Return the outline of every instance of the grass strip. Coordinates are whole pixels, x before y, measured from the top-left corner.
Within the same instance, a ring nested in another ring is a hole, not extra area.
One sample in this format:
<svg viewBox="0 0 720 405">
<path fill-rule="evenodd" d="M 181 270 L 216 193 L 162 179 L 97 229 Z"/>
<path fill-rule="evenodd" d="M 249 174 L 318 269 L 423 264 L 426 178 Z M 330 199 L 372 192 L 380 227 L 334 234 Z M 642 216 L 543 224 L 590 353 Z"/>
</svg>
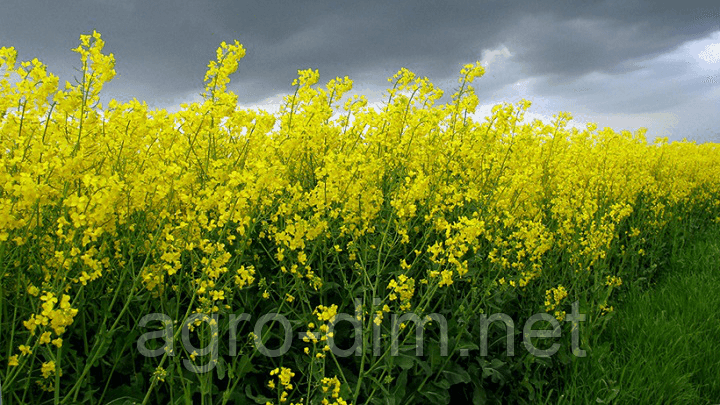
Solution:
<svg viewBox="0 0 720 405">
<path fill-rule="evenodd" d="M 616 315 L 604 333 L 597 337 L 595 347 L 590 356 L 576 359 L 568 371 L 562 393 L 548 398 L 547 403 L 573 404 L 584 403 L 631 404 L 720 404 L 720 293 L 720 227 L 714 226 L 701 236 L 689 241 L 685 248 L 672 258 L 667 271 L 662 273 L 656 284 L 649 289 L 630 288 L 616 310 Z"/>
</svg>

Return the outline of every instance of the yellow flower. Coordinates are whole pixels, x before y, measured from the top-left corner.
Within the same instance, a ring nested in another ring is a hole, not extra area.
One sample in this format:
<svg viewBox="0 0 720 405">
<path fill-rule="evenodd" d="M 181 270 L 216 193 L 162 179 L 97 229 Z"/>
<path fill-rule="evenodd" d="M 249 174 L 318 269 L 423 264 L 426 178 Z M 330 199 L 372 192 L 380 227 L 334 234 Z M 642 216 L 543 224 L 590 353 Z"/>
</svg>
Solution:
<svg viewBox="0 0 720 405">
<path fill-rule="evenodd" d="M 24 355 L 32 354 L 32 351 L 29 346 L 23 345 L 18 346 L 18 348 L 21 352 L 23 356 Z"/>
<path fill-rule="evenodd" d="M 622 280 L 620 277 L 614 276 L 609 276 L 609 274 L 606 278 L 606 285 L 610 287 L 618 287 L 622 285 Z"/>
<path fill-rule="evenodd" d="M 215 301 L 224 300 L 225 296 L 224 298 L 225 291 L 223 290 L 213 290 L 209 292 L 211 296 L 213 301 Z"/>
<path fill-rule="evenodd" d="M 18 366 L 19 364 L 18 359 L 18 355 L 13 355 L 8 358 L 8 366 Z"/>
<path fill-rule="evenodd" d="M 383 318 L 383 312 L 381 311 L 377 311 L 376 314 L 375 318 L 373 322 L 377 325 L 379 326 L 382 324 Z"/>
<path fill-rule="evenodd" d="M 329 307 L 327 307 L 319 304 L 313 312 L 313 314 L 317 316 L 318 320 L 323 321 L 330 321 L 330 322 L 334 321 L 337 314 L 338 309 L 337 305 L 334 304 Z M 312 323 L 308 325 L 311 329 L 315 326 L 309 326 L 313 324 Z"/>
<path fill-rule="evenodd" d="M 40 336 L 39 341 L 40 344 L 46 344 L 51 342 L 51 332 L 47 331 L 49 332 L 45 332 Z"/>
<path fill-rule="evenodd" d="M 561 284 L 557 287 L 546 291 L 546 297 L 545 301 L 546 309 L 549 312 L 555 309 L 560 303 L 564 298 L 568 296 L 566 289 Z"/>
<path fill-rule="evenodd" d="M 31 284 L 28 288 L 27 291 L 30 295 L 35 296 L 37 296 L 39 293 L 39 289 L 35 286 Z"/>
<path fill-rule="evenodd" d="M 449 286 L 453 284 L 453 280 L 452 278 L 453 272 L 450 270 L 443 270 L 441 273 L 442 279 L 439 283 L 438 285 L 441 286 Z"/>
<path fill-rule="evenodd" d="M 606 315 L 607 313 L 615 311 L 613 306 L 609 306 L 602 304 L 604 305 L 600 305 L 601 313 L 602 316 Z"/>
<path fill-rule="evenodd" d="M 167 375 L 167 371 L 163 368 L 159 366 L 158 366 L 153 373 L 153 377 L 157 379 L 159 381 L 164 382 Z"/>
<path fill-rule="evenodd" d="M 45 379 L 49 378 L 51 374 L 54 374 L 55 370 L 55 362 L 53 361 L 48 361 L 50 362 L 43 363 L 41 367 L 41 372 L 43 376 Z"/>
</svg>

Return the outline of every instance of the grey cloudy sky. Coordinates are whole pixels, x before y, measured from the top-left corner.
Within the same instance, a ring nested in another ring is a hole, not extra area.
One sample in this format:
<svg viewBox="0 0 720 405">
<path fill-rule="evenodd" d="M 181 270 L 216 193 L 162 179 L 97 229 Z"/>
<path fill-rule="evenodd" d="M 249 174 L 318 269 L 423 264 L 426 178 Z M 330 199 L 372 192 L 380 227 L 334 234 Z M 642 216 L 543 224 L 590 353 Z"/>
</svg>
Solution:
<svg viewBox="0 0 720 405">
<path fill-rule="evenodd" d="M 248 51 L 229 87 L 245 106 L 260 106 L 275 111 L 284 94 L 289 93 L 298 69 L 319 69 L 322 84 L 335 77 L 349 76 L 355 83 L 355 91 L 379 103 L 388 78 L 403 66 L 429 79 L 449 95 L 453 92 L 461 65 L 479 60 L 486 64 L 486 76 L 477 79 L 474 86 L 481 102 L 479 114 L 484 117 L 494 104 L 527 98 L 534 103 L 527 118 L 548 118 L 559 111 L 571 111 L 578 125 L 591 121 L 617 130 L 647 127 L 651 141 L 655 136 L 720 141 L 720 2 L 715 0 L 658 1 L 654 0 L 546 1 L 399 1 L 382 0 L 344 1 L 236 1 L 78 0 L 71 2 L 28 0 L 4 0 L 0 17 L 0 46 L 15 46 L 20 60 L 41 59 L 62 81 L 71 80 L 81 60 L 70 49 L 77 46 L 79 36 L 97 30 L 106 42 L 105 52 L 115 54 L 117 77 L 103 89 L 105 102 L 111 98 L 126 101 L 135 97 L 154 107 L 173 109 L 182 102 L 199 99 L 204 73 L 220 42 L 239 40 Z"/>
</svg>

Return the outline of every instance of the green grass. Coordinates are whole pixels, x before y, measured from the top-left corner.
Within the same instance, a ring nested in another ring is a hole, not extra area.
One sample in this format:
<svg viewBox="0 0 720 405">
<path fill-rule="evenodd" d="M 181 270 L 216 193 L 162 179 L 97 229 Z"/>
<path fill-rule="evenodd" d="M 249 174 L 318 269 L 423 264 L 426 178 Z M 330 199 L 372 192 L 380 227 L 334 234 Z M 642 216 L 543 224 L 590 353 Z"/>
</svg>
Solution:
<svg viewBox="0 0 720 405">
<path fill-rule="evenodd" d="M 657 283 L 649 289 L 629 288 L 616 308 L 616 313 L 605 332 L 593 339 L 595 343 L 592 351 L 586 358 L 576 358 L 564 377 L 564 386 L 561 392 L 548 397 L 547 403 L 576 404 L 604 403 L 619 404 L 720 404 L 720 227 L 714 226 L 701 236 L 687 241 L 686 246 L 673 256 L 668 267 L 659 277 Z"/>
</svg>

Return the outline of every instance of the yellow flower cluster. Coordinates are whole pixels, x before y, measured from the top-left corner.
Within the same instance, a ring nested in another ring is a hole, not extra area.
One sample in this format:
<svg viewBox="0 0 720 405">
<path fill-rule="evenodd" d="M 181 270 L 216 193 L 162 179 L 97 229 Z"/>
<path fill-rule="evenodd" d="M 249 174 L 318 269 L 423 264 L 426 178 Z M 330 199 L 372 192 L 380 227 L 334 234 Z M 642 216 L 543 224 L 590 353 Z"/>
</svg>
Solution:
<svg viewBox="0 0 720 405">
<path fill-rule="evenodd" d="M 326 322 L 334 322 L 338 309 L 337 305 L 334 304 L 329 307 L 322 305 L 317 306 L 315 310 L 313 311 L 313 315 L 316 315 L 319 321 Z"/>
<path fill-rule="evenodd" d="M 610 287 L 618 287 L 622 285 L 622 280 L 620 277 L 607 275 L 606 280 L 606 285 Z"/>
<path fill-rule="evenodd" d="M 400 300 L 400 310 L 408 310 L 412 307 L 410 302 L 415 292 L 415 280 L 402 274 L 397 277 L 397 281 L 394 279 L 388 283 L 388 290 L 391 291 L 388 297 L 390 301 Z"/>
<path fill-rule="evenodd" d="M 376 310 L 374 320 L 373 318 L 373 323 L 379 327 L 382 323 L 384 318 L 384 314 L 387 313 L 391 312 L 391 311 L 390 307 L 386 304 L 384 304 L 382 308 L 378 310 Z"/>
<path fill-rule="evenodd" d="M 325 393 L 330 394 L 330 399 L 324 397 L 321 402 L 322 405 L 349 405 L 340 395 L 341 384 L 337 377 L 335 376 L 330 378 L 324 377 L 321 381 L 322 392 Z"/>
<path fill-rule="evenodd" d="M 599 308 L 601 311 L 601 315 L 603 316 L 609 313 L 614 311 L 614 307 L 613 306 L 609 306 L 605 304 L 601 304 Z"/>
<path fill-rule="evenodd" d="M 54 361 L 48 361 L 50 362 L 46 362 L 41 365 L 41 372 L 43 376 L 43 378 L 47 379 L 51 377 L 50 376 L 55 374 L 56 370 L 56 366 Z M 62 375 L 61 371 L 58 375 Z"/>
<path fill-rule="evenodd" d="M 34 335 L 35 331 L 38 326 L 46 326 L 49 324 L 56 336 L 59 336 L 65 332 L 65 328 L 73 323 L 73 319 L 77 314 L 79 310 L 70 306 L 70 296 L 66 294 L 62 295 L 59 305 L 56 307 L 58 300 L 52 292 L 47 292 L 39 298 L 44 303 L 41 305 L 42 309 L 40 315 L 32 314 L 30 318 L 24 322 L 24 326 Z M 40 339 L 42 343 L 50 343 L 49 332 L 45 332 Z M 59 348 L 63 344 L 61 340 L 57 341 L 53 341 Z"/>
<path fill-rule="evenodd" d="M 546 291 L 546 297 L 545 304 L 547 313 L 554 310 L 559 306 L 563 299 L 567 297 L 568 294 L 564 286 L 560 285 L 558 287 L 550 289 Z M 565 311 L 555 311 L 554 315 L 559 320 L 557 321 L 562 321 L 566 315 Z"/>
<path fill-rule="evenodd" d="M 162 367 L 158 366 L 153 373 L 153 379 L 154 377 L 157 381 L 164 382 L 167 375 L 167 370 L 166 370 Z"/>
<path fill-rule="evenodd" d="M 329 338 L 333 337 L 334 332 L 330 332 L 327 322 L 333 323 L 337 317 L 338 306 L 334 304 L 329 307 L 322 305 L 318 305 L 313 312 L 313 313 L 321 324 L 317 328 L 320 332 L 314 332 L 308 330 L 302 340 L 307 343 L 311 342 L 316 345 L 319 342 L 327 342 Z M 322 347 L 321 352 L 314 353 L 317 359 L 321 359 L 325 357 L 325 353 L 331 350 L 330 345 L 326 344 Z M 314 329 L 317 327 L 313 321 L 308 324 L 308 329 Z M 303 349 L 306 354 L 310 354 L 310 349 L 307 347 Z"/>
<path fill-rule="evenodd" d="M 295 373 L 289 368 L 282 367 L 280 368 L 276 368 L 269 372 L 271 376 L 277 376 L 277 380 L 280 386 L 276 386 L 274 379 L 268 382 L 268 387 L 271 389 L 283 389 L 280 393 L 279 402 L 282 403 L 286 403 L 289 396 L 289 392 L 293 390 L 293 384 L 290 382 L 291 378 L 295 376 Z"/>
</svg>

